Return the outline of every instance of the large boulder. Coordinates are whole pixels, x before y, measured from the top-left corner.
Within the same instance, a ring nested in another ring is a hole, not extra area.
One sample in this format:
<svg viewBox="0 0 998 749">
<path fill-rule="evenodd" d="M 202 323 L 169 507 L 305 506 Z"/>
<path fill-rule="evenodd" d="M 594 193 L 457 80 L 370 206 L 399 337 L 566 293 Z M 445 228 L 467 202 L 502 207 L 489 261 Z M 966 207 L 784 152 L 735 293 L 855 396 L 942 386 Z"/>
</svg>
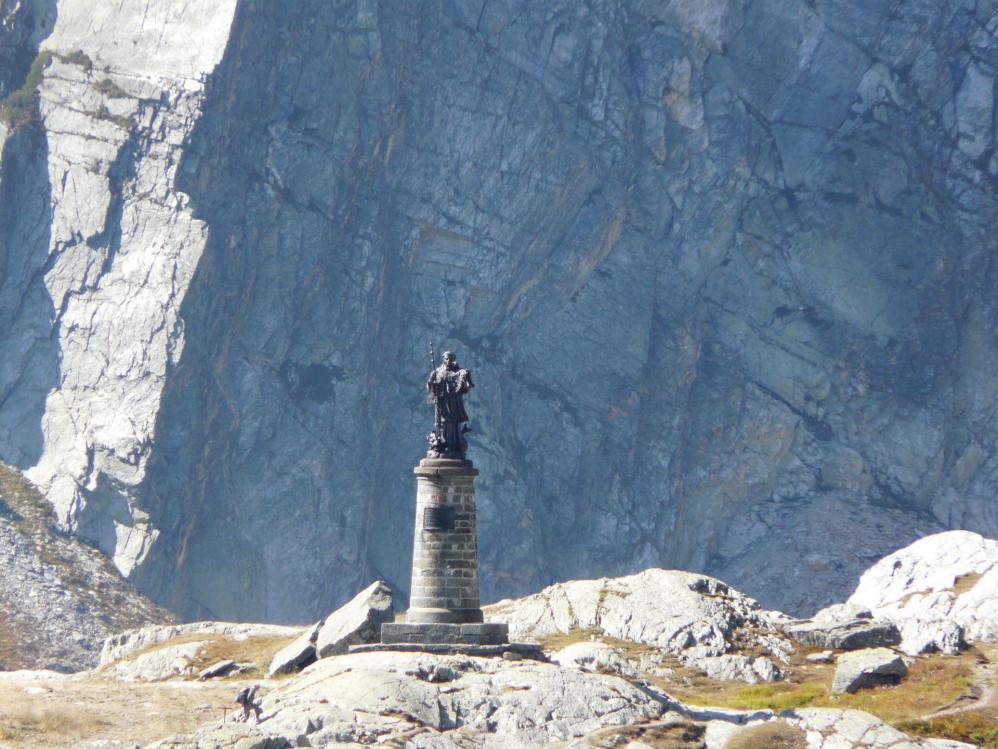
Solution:
<svg viewBox="0 0 998 749">
<path fill-rule="evenodd" d="M 102 672 L 118 680 L 126 682 L 143 681 L 158 681 L 180 676 L 192 675 L 195 671 L 194 665 L 199 654 L 207 642 L 196 640 L 173 645 L 167 645 L 150 649 L 133 657 L 124 658 L 102 668 Z"/>
<path fill-rule="evenodd" d="M 783 679 L 784 675 L 780 668 L 774 664 L 772 660 L 764 656 L 751 656 L 728 654 L 698 659 L 697 665 L 708 677 L 719 680 L 732 681 L 742 681 L 750 684 L 779 681 Z"/>
<path fill-rule="evenodd" d="M 381 623 L 391 621 L 393 616 L 393 594 L 388 584 L 378 580 L 362 591 L 346 604 L 308 628 L 297 638 L 273 655 L 267 674 L 272 676 L 299 671 L 322 657 L 344 653 L 350 645 L 379 641 Z"/>
<path fill-rule="evenodd" d="M 287 645 L 279 650 L 272 658 L 268 670 L 268 675 L 272 677 L 301 670 L 317 660 L 317 656 L 315 644 L 318 633 L 325 620 L 320 620 Z"/>
<path fill-rule="evenodd" d="M 359 593 L 349 602 L 326 617 L 319 628 L 315 641 L 316 654 L 318 658 L 345 653 L 350 645 L 377 642 L 380 638 L 380 627 L 382 623 L 389 622 L 393 620 L 393 596 L 391 588 L 384 581 L 377 581 Z"/>
<path fill-rule="evenodd" d="M 967 531 L 950 531 L 926 537 L 883 558 L 864 573 L 848 603 L 869 608 L 878 619 L 892 620 L 900 625 L 903 637 L 901 647 L 905 652 L 916 653 L 933 650 L 951 653 L 959 649 L 964 641 L 998 641 L 998 542 Z"/>
<path fill-rule="evenodd" d="M 874 648 L 846 653 L 838 658 L 832 686 L 833 691 L 852 693 L 860 689 L 883 685 L 896 685 L 909 672 L 902 656 L 887 648 Z"/>
</svg>

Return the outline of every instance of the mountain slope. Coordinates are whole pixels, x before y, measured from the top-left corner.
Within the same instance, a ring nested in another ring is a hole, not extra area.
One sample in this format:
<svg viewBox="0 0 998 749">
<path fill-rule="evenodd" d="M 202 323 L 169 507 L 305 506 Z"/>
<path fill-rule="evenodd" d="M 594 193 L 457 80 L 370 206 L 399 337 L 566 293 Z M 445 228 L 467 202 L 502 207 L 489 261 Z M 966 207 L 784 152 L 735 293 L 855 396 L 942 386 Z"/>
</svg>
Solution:
<svg viewBox="0 0 998 749">
<path fill-rule="evenodd" d="M 0 581 L 0 670 L 47 668 L 62 671 L 74 671 L 97 666 L 104 638 L 123 630 L 145 624 L 174 621 L 172 615 L 149 601 L 124 580 L 103 553 L 59 532 L 49 503 L 14 469 L 0 463 Z"/>
</svg>

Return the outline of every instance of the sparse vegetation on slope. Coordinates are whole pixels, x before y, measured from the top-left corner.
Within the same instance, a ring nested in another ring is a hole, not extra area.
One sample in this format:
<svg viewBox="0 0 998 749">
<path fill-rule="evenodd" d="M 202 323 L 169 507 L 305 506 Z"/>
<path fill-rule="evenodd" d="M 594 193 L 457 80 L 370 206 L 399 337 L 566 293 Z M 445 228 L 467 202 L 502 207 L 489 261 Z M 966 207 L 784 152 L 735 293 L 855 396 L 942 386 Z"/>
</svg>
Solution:
<svg viewBox="0 0 998 749">
<path fill-rule="evenodd" d="M 985 709 L 965 712 L 929 720 L 907 721 L 900 722 L 897 726 L 902 731 L 917 736 L 938 737 L 967 742 L 978 745 L 983 749 L 998 749 L 998 709 Z"/>
<path fill-rule="evenodd" d="M 24 83 L 6 97 L 0 101 L 0 120 L 12 128 L 16 128 L 30 121 L 35 116 L 37 94 L 43 78 L 44 71 L 50 63 L 53 57 L 52 53 L 45 51 L 38 54 L 32 63 Z"/>
<path fill-rule="evenodd" d="M 267 635 L 237 636 L 200 632 L 191 632 L 156 643 L 130 654 L 116 663 L 127 663 L 164 649 L 171 648 L 188 643 L 203 643 L 189 663 L 187 676 L 192 678 L 199 672 L 222 661 L 229 660 L 250 667 L 249 671 L 242 674 L 240 678 L 266 675 L 271 660 L 278 651 L 298 636 Z"/>
<path fill-rule="evenodd" d="M 774 721 L 745 729 L 737 734 L 726 744 L 725 749 L 789 749 L 806 749 L 807 743 L 804 731 L 783 721 Z"/>
<path fill-rule="evenodd" d="M 51 506 L 36 488 L 15 468 L 0 463 L 0 536 L 9 553 L 0 560 L 0 611 L 0 669 L 48 667 L 69 670 L 95 665 L 102 639 L 115 632 L 146 624 L 174 621 L 172 614 L 148 600 L 120 575 L 108 558 L 97 549 L 68 536 L 59 529 Z"/>
<path fill-rule="evenodd" d="M 830 686 L 835 667 L 830 664 L 809 664 L 799 659 L 792 668 L 786 669 L 788 677 L 785 681 L 747 686 L 736 682 L 717 681 L 681 668 L 675 669 L 675 678 L 655 680 L 668 693 L 688 703 L 749 710 L 769 709 L 776 712 L 805 707 L 823 707 L 864 710 L 910 734 L 967 741 L 979 744 L 986 749 L 998 749 L 998 708 L 974 710 L 932 719 L 923 718 L 935 711 L 963 700 L 971 700 L 982 690 L 981 661 L 997 680 L 995 661 L 998 649 L 993 646 L 978 646 L 958 656 L 931 655 L 919 658 L 911 667 L 908 677 L 895 687 L 887 686 L 864 690 L 854 694 L 833 694 Z"/>
</svg>

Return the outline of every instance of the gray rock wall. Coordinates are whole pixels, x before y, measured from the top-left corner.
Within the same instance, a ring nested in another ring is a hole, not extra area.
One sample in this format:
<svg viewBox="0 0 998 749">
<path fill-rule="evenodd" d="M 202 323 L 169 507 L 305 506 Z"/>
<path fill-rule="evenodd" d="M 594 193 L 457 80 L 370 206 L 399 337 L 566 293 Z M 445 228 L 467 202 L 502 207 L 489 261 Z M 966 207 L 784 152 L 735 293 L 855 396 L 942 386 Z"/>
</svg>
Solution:
<svg viewBox="0 0 998 749">
<path fill-rule="evenodd" d="M 3 281 L 18 311 L 4 328 L 21 344 L 0 366 L 0 456 L 33 470 L 69 526 L 96 538 L 143 589 L 187 616 L 309 621 L 376 577 L 406 588 L 416 463 L 431 419 L 421 389 L 429 337 L 474 370 L 472 456 L 478 466 L 483 598 L 520 595 L 559 579 L 622 574 L 654 565 L 706 570 L 775 607 L 802 612 L 846 595 L 870 562 L 921 535 L 951 526 L 998 535 L 996 429 L 995 110 L 998 4 L 931 0 L 673 0 L 669 2 L 242 2 L 238 6 L 192 3 L 180 22 L 166 14 L 133 26 L 111 16 L 92 34 L 74 0 L 63 0 L 50 45 L 66 54 L 79 46 L 128 94 L 116 103 L 97 99 L 102 73 L 72 74 L 57 60 L 43 85 L 43 149 L 22 132 L 6 138 L 2 170 L 36 175 L 2 207 L 26 225 L 4 251 L 25 270 Z M 63 131 L 91 135 L 94 123 L 59 115 L 79 99 L 118 119 L 112 149 L 89 169 L 81 200 L 71 199 L 62 163 L 77 151 Z M 109 279 L 126 270 L 120 249 L 55 289 L 34 277 L 74 232 L 129 246 L 134 264 L 114 295 Z M 66 319 L 64 287 L 90 301 Z M 192 28 L 201 35 L 197 60 L 187 59 Z M 94 304 L 125 325 L 98 324 Z M 93 220 L 72 213 L 95 205 Z"/>
</svg>

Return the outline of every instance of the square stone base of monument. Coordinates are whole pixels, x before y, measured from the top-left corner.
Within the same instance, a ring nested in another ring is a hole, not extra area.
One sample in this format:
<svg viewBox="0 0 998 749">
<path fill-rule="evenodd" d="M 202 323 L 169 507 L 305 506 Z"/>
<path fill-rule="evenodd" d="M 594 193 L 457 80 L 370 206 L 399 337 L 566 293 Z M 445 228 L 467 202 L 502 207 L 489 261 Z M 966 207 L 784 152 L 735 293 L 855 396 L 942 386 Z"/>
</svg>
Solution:
<svg viewBox="0 0 998 749">
<path fill-rule="evenodd" d="M 350 646 L 348 650 L 349 654 L 371 652 L 414 652 L 438 655 L 459 655 L 479 657 L 500 657 L 507 660 L 521 660 L 525 659 L 548 662 L 541 645 L 537 643 L 508 643 L 489 645 L 480 645 L 460 643 L 374 643 Z"/>
<path fill-rule="evenodd" d="M 535 643 L 509 643 L 508 638 L 508 625 L 501 623 L 478 623 L 456 624 L 430 623 L 408 623 L 399 622 L 381 624 L 381 643 L 350 646 L 349 653 L 370 652 L 420 652 L 443 655 L 452 655 L 456 654 L 483 657 L 501 657 L 509 659 L 520 659 L 547 660 L 540 645 Z"/>
<path fill-rule="evenodd" d="M 480 645 L 499 645 L 508 643 L 508 625 L 504 623 L 464 623 L 460 624 L 432 623 L 390 622 L 381 624 L 381 644 L 457 644 Z"/>
</svg>

